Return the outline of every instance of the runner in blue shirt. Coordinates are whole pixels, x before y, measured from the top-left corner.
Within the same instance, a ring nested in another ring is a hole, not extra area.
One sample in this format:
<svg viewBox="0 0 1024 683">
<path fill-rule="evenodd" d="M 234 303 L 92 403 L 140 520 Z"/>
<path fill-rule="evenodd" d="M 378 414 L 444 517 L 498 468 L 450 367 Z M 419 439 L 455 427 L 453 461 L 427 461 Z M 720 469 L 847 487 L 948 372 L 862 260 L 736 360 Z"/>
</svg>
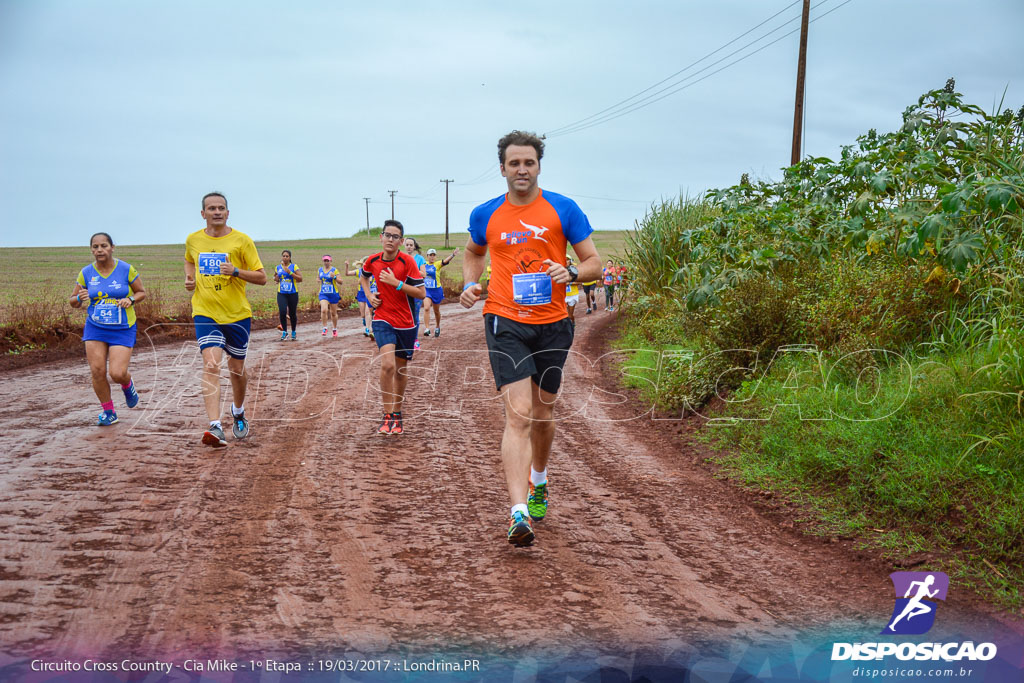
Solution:
<svg viewBox="0 0 1024 683">
<path fill-rule="evenodd" d="M 135 268 L 126 262 L 113 258 L 114 244 L 108 233 L 102 232 L 93 235 L 89 243 L 95 261 L 81 270 L 69 303 L 75 309 L 88 302 L 87 315 L 83 335 L 94 390 L 103 410 L 98 416 L 98 426 L 109 426 L 119 421 L 113 406 L 107 375 L 121 386 L 128 408 L 138 405 L 139 395 L 128 369 L 136 337 L 136 316 L 134 305 L 144 299 L 146 294 Z"/>
<path fill-rule="evenodd" d="M 337 284 L 339 271 L 332 266 L 332 257 L 328 255 L 323 255 L 323 265 L 318 270 L 319 292 L 318 297 L 320 301 L 321 315 L 321 322 L 323 327 L 322 336 L 327 336 L 327 321 L 329 312 L 333 327 L 333 336 L 337 337 L 338 306 L 340 295 Z"/>
<path fill-rule="evenodd" d="M 405 252 L 409 255 L 413 257 L 421 274 L 426 263 L 425 259 L 421 254 L 421 248 L 417 240 L 412 237 L 406 237 L 404 241 Z M 416 338 L 414 344 L 414 349 L 419 349 L 420 345 L 418 338 L 420 315 L 424 300 L 420 299 L 411 298 L 411 302 L 414 308 L 413 313 L 414 321 L 416 325 Z"/>
<path fill-rule="evenodd" d="M 290 250 L 283 250 L 281 256 L 281 263 L 275 268 L 274 279 L 279 285 L 277 300 L 279 311 L 280 323 L 279 328 L 283 332 L 279 341 L 284 341 L 287 337 L 287 319 L 290 318 L 291 324 L 291 340 L 296 341 L 297 311 L 299 296 L 295 285 L 303 279 L 298 267 L 291 260 L 292 256 Z"/>
<path fill-rule="evenodd" d="M 449 265 L 458 253 L 457 247 L 450 256 L 440 262 L 436 261 L 437 251 L 432 248 L 427 251 L 426 263 L 421 269 L 424 275 L 427 295 L 424 301 L 424 336 L 430 337 L 430 314 L 433 309 L 436 325 L 434 337 L 439 337 L 441 317 L 440 304 L 444 299 L 444 294 L 440 279 L 440 272 L 443 267 Z"/>
<path fill-rule="evenodd" d="M 368 312 L 372 312 L 372 307 L 369 303 L 366 292 L 364 292 L 360 281 L 356 299 L 359 304 L 362 321 L 364 328 L 364 337 L 374 338 L 374 334 L 368 326 L 367 323 Z M 363 260 L 360 260 L 355 263 L 355 269 L 350 269 L 348 261 L 345 261 L 345 275 L 358 277 Z M 377 291 L 375 278 L 369 278 L 370 286 L 370 293 L 374 295 Z"/>
</svg>

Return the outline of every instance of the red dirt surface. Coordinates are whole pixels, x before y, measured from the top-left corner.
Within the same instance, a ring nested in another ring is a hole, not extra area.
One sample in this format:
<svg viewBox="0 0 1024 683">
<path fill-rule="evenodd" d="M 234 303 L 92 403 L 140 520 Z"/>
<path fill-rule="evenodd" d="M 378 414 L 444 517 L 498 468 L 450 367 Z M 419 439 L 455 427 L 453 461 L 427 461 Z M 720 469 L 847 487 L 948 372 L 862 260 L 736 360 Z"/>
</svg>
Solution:
<svg viewBox="0 0 1024 683">
<path fill-rule="evenodd" d="M 403 436 L 374 436 L 380 413 L 373 345 L 350 318 L 341 339 L 321 338 L 314 324 L 301 325 L 299 342 L 278 342 L 276 330 L 254 331 L 248 362 L 251 437 L 216 451 L 199 444 L 205 424 L 199 389 L 200 360 L 195 342 L 148 345 L 142 333 L 131 367 L 143 401 L 129 411 L 114 386 L 120 423 L 107 429 L 93 426 L 98 408 L 84 360 L 68 360 L 3 373 L 10 400 L 0 407 L 0 645 L 8 657 L 98 655 L 239 657 L 246 653 L 302 654 L 321 648 L 364 652 L 459 647 L 495 652 L 660 649 L 763 640 L 836 625 L 879 630 L 892 609 L 891 567 L 847 545 L 803 535 L 756 499 L 707 471 L 701 446 L 678 434 L 678 423 L 656 421 L 617 387 L 613 364 L 606 358 L 609 314 L 578 315 L 576 354 L 567 367 L 550 470 L 551 508 L 531 549 L 514 549 L 505 540 L 508 506 L 498 450 L 504 419 L 486 360 L 480 314 L 445 305 L 442 338 L 426 338 L 411 368 Z M 1021 622 L 987 611 L 976 597 L 951 594 L 942 614 L 947 623 L 1022 632 Z"/>
</svg>

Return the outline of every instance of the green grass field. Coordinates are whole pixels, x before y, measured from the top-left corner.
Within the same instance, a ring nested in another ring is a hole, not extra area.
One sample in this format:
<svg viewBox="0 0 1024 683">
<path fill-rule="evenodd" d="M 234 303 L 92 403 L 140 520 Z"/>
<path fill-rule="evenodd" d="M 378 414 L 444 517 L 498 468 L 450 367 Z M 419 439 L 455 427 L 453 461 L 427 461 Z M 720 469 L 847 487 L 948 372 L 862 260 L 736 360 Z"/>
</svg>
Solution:
<svg viewBox="0 0 1024 683">
<path fill-rule="evenodd" d="M 0 253 L 8 262 L 19 266 L 17 271 L 10 268 L 0 284 L 0 327 L 16 326 L 24 329 L 63 323 L 82 323 L 85 317 L 66 303 L 79 271 L 92 260 L 89 247 L 34 248 L 2 248 Z M 184 241 L 176 244 L 116 246 L 115 256 L 136 266 L 150 299 L 145 310 L 153 317 L 174 317 L 187 314 L 190 295 L 183 287 L 183 263 Z M 256 242 L 260 256 L 269 274 L 278 263 L 282 249 L 292 250 L 293 259 L 307 279 L 299 285 L 300 308 L 317 307 L 314 279 L 324 253 L 332 255 L 336 267 L 342 269 L 346 260 L 352 263 L 381 249 L 377 233 L 368 236 L 364 233 L 350 238 Z M 276 314 L 276 287 L 271 280 L 265 287 L 249 285 L 248 296 L 257 316 Z M 450 236 L 452 248 L 459 246 L 460 253 L 451 265 L 442 271 L 442 282 L 452 288 L 461 286 L 462 250 L 468 236 L 460 231 Z M 594 239 L 602 258 L 620 256 L 624 243 L 625 231 L 594 232 Z M 424 253 L 433 246 L 442 258 L 451 252 L 443 249 L 443 234 L 415 235 Z M 343 278 L 342 299 L 351 299 L 357 291 L 357 278 Z"/>
</svg>

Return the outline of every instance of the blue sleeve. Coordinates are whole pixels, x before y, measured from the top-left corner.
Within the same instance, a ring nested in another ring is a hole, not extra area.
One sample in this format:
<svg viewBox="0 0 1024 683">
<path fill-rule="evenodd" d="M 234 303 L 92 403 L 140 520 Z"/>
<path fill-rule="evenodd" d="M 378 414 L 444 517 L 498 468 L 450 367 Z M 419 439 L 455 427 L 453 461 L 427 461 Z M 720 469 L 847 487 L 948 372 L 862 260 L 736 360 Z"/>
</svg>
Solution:
<svg viewBox="0 0 1024 683">
<path fill-rule="evenodd" d="M 574 245 L 580 243 L 592 234 L 593 230 L 587 217 L 576 203 L 576 202 L 562 195 L 556 193 L 544 191 L 543 195 L 557 212 L 562 226 L 563 233 L 570 244 Z"/>
<path fill-rule="evenodd" d="M 487 246 L 487 228 L 492 215 L 504 202 L 506 196 L 502 195 L 476 207 L 472 212 L 470 218 L 470 224 L 468 230 L 470 234 L 472 241 L 479 246 Z"/>
</svg>

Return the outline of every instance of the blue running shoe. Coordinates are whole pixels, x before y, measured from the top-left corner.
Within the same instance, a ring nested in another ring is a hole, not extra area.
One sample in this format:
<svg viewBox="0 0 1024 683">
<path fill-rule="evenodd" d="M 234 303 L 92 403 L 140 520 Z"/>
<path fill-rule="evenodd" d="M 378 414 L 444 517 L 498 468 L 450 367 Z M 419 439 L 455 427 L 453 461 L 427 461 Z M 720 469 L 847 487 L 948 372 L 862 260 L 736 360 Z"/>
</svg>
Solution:
<svg viewBox="0 0 1024 683">
<path fill-rule="evenodd" d="M 529 516 L 518 511 L 511 516 L 508 532 L 508 542 L 517 547 L 527 547 L 533 544 L 535 536 Z"/>
<path fill-rule="evenodd" d="M 233 434 L 236 439 L 243 439 L 247 437 L 249 433 L 249 424 L 244 415 L 244 410 L 241 414 L 231 416 L 233 419 L 232 430 Z"/>
<path fill-rule="evenodd" d="M 139 395 L 132 380 L 128 389 L 123 389 L 123 391 L 127 407 L 132 408 L 136 407 L 139 401 Z"/>
<path fill-rule="evenodd" d="M 279 340 L 280 341 L 284 341 L 286 340 L 288 335 L 287 331 L 282 331 L 282 334 Z"/>
<path fill-rule="evenodd" d="M 292 341 L 296 341 L 297 337 L 296 336 L 296 332 L 294 329 L 291 333 L 291 339 Z"/>
<path fill-rule="evenodd" d="M 98 426 L 110 426 L 119 421 L 115 411 L 111 410 L 105 410 L 98 415 Z"/>
</svg>

